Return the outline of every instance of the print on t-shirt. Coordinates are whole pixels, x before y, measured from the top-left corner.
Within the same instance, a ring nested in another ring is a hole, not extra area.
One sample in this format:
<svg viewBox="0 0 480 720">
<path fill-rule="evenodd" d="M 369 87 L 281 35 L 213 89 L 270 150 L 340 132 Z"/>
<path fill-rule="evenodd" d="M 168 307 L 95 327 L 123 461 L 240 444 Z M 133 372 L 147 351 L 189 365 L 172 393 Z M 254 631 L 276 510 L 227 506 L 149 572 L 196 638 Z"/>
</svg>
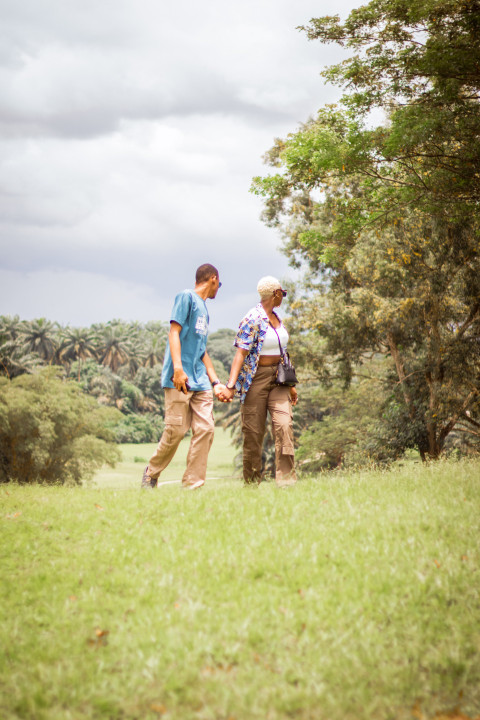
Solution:
<svg viewBox="0 0 480 720">
<path fill-rule="evenodd" d="M 207 320 L 205 316 L 199 316 L 196 321 L 195 328 L 196 332 L 201 335 L 207 335 L 208 329 Z"/>
</svg>

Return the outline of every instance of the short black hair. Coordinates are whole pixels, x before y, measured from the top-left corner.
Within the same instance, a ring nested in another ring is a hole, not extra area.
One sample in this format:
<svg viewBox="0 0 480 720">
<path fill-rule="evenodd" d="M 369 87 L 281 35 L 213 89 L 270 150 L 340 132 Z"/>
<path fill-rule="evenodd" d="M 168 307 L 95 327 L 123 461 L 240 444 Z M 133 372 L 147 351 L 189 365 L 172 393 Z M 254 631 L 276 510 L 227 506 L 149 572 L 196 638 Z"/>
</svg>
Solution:
<svg viewBox="0 0 480 720">
<path fill-rule="evenodd" d="M 196 271 L 196 275 L 195 278 L 196 284 L 201 284 L 199 283 L 206 282 L 214 274 L 218 279 L 219 275 L 218 270 L 212 264 L 206 263 L 198 267 Z"/>
</svg>

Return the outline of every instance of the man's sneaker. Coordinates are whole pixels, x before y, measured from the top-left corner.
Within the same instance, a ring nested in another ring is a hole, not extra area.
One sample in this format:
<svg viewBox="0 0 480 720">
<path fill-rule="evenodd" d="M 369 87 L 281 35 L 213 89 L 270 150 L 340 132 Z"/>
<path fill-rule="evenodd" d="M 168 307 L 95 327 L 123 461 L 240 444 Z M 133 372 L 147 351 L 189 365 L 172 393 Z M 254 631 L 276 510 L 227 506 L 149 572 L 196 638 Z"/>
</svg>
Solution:
<svg viewBox="0 0 480 720">
<path fill-rule="evenodd" d="M 195 490 L 201 488 L 205 483 L 205 482 L 202 478 L 194 483 L 189 485 L 186 485 L 186 489 L 193 490 Z"/>
<path fill-rule="evenodd" d="M 142 489 L 154 489 L 157 485 L 157 479 L 152 478 L 148 473 L 148 464 L 145 469 L 142 477 L 141 486 Z"/>
</svg>

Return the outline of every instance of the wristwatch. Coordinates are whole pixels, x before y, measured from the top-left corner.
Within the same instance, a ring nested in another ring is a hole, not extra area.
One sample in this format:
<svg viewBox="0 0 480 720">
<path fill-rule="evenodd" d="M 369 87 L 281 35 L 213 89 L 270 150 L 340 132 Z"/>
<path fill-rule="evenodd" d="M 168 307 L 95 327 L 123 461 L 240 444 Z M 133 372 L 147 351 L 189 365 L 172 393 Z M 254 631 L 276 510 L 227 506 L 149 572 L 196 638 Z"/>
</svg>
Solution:
<svg viewBox="0 0 480 720">
<path fill-rule="evenodd" d="M 232 390 L 235 388 L 235 384 L 234 382 L 231 386 L 230 384 L 230 381 L 228 381 L 225 386 L 228 390 Z"/>
<path fill-rule="evenodd" d="M 217 379 L 211 382 L 212 387 L 214 387 L 221 382 Z"/>
</svg>

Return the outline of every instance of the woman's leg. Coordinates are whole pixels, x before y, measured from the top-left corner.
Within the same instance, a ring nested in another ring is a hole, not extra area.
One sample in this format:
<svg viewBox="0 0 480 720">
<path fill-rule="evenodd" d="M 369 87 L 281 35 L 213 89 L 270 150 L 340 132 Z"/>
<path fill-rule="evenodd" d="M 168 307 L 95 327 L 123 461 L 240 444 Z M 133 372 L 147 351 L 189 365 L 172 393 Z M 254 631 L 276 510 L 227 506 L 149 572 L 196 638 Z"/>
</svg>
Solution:
<svg viewBox="0 0 480 720">
<path fill-rule="evenodd" d="M 272 371 L 270 367 L 258 367 L 249 390 L 241 407 L 242 428 L 243 436 L 243 476 L 246 483 L 260 482 L 262 473 L 262 452 L 267 412 L 268 395 L 271 382 Z"/>
<path fill-rule="evenodd" d="M 268 396 L 268 407 L 272 420 L 273 433 L 275 441 L 275 453 L 276 471 L 275 478 L 276 482 L 279 487 L 293 484 L 297 481 L 294 464 L 294 444 L 292 410 L 289 387 L 285 386 L 274 385 Z"/>
</svg>

